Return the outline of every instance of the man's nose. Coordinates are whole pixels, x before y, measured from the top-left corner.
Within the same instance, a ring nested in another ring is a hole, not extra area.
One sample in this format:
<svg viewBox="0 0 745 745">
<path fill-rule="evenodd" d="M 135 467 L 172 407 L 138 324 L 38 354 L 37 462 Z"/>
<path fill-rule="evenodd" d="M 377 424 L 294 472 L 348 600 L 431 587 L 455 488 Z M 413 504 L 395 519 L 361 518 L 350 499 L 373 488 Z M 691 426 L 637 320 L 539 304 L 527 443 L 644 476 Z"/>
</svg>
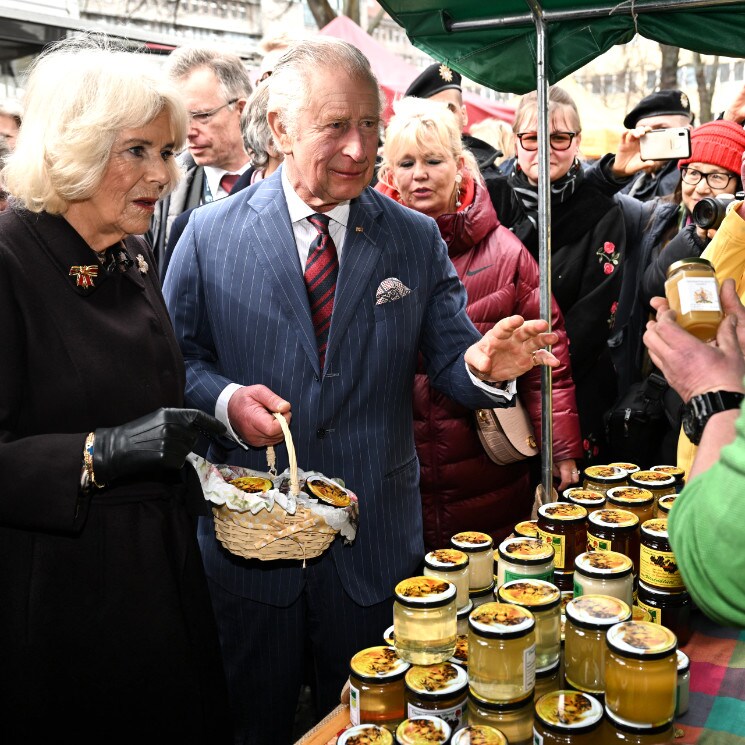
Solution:
<svg viewBox="0 0 745 745">
<path fill-rule="evenodd" d="M 365 146 L 365 139 L 363 134 L 357 127 L 350 127 L 346 137 L 343 151 L 345 155 L 351 158 L 356 162 L 364 162 L 367 158 L 367 154 Z"/>
</svg>

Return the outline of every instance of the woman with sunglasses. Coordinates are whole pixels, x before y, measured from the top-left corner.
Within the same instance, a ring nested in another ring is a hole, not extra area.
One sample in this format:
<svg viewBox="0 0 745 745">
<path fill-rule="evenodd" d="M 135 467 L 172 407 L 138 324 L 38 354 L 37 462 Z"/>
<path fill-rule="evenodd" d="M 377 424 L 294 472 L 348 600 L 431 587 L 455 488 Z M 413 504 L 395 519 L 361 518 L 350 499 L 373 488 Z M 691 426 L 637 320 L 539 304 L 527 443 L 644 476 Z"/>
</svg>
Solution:
<svg viewBox="0 0 745 745">
<path fill-rule="evenodd" d="M 585 463 L 608 462 L 604 446 L 603 414 L 616 398 L 616 380 L 607 345 L 608 336 L 612 329 L 621 280 L 621 270 L 626 241 L 626 229 L 621 206 L 597 186 L 586 179 L 578 155 L 581 142 L 581 125 L 576 103 L 563 89 L 553 85 L 549 90 L 550 171 L 551 191 L 551 270 L 552 290 L 565 319 L 582 434 Z M 538 179 L 537 98 L 534 92 L 523 97 L 517 109 L 513 128 L 516 139 L 516 159 L 513 169 L 505 179 L 493 181 L 488 186 L 498 217 L 525 245 L 538 260 Z"/>
</svg>

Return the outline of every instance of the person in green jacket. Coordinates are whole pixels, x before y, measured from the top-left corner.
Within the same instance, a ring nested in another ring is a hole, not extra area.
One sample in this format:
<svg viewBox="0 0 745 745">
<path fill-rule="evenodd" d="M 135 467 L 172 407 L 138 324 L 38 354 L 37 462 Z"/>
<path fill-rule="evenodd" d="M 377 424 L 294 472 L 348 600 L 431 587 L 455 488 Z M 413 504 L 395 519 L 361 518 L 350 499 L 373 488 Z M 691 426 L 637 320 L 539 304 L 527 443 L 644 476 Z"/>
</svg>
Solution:
<svg viewBox="0 0 745 745">
<path fill-rule="evenodd" d="M 745 627 L 745 553 L 742 549 L 745 535 L 745 409 L 742 405 L 745 395 L 745 309 L 737 294 L 734 281 L 729 278 L 722 283 L 720 295 L 724 318 L 719 327 L 715 344 L 702 343 L 676 323 L 676 315 L 664 298 L 653 298 L 656 319 L 648 323 L 644 339 L 652 359 L 685 402 L 684 427 L 690 439 L 699 446 L 688 481 L 671 510 L 668 523 L 670 541 L 687 589 L 699 607 L 711 618 L 723 625 Z"/>
</svg>

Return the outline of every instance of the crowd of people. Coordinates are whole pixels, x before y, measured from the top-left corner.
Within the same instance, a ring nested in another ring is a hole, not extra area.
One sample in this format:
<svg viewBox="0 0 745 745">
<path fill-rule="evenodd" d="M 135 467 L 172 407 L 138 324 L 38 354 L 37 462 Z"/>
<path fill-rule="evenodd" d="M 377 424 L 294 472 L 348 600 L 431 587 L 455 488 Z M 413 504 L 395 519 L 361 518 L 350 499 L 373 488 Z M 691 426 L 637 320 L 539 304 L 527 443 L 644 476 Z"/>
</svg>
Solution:
<svg viewBox="0 0 745 745">
<path fill-rule="evenodd" d="M 614 459 L 605 424 L 615 402 L 654 373 L 670 388 L 667 443 L 677 443 L 682 418 L 699 417 L 691 479 L 671 516 L 670 535 L 688 587 L 701 607 L 721 622 L 745 623 L 740 561 L 719 562 L 722 541 L 737 553 L 745 419 L 734 425 L 745 388 L 745 206 L 737 201 L 718 231 L 692 222 L 697 201 L 742 189 L 745 112 L 736 101 L 721 119 L 694 127 L 688 98 L 679 91 L 655 91 L 632 109 L 617 151 L 592 164 L 583 162 L 581 112 L 560 85 L 550 88 L 551 321 L 540 318 L 538 247 L 538 108 L 535 92 L 520 99 L 511 134 L 499 129 L 493 144 L 469 134 L 459 74 L 436 62 L 414 80 L 380 136 L 384 98 L 365 55 L 347 43 L 326 38 L 300 41 L 269 51 L 255 84 L 238 56 L 201 46 L 176 49 L 162 70 L 105 42 L 63 41 L 40 56 L 29 70 L 23 108 L 0 107 L 0 313 L 7 342 L 0 360 L 0 631 L 0 706 L 10 742 L 37 743 L 61 727 L 79 742 L 129 742 L 144 731 L 166 743 L 290 743 L 300 687 L 310 680 L 318 719 L 336 705 L 354 652 L 377 643 L 390 622 L 393 587 L 419 569 L 425 551 L 444 547 L 455 532 L 478 528 L 499 541 L 532 512 L 540 456 L 500 466 L 489 459 L 477 434 L 473 410 L 524 403 L 536 433 L 542 432 L 541 368 L 552 370 L 552 464 L 558 492 L 579 482 L 582 467 Z M 288 461 L 277 413 L 291 426 L 298 463 L 343 480 L 360 497 L 361 522 L 352 546 L 335 541 L 327 552 L 306 562 L 242 559 L 223 548 L 186 455 L 196 450 L 211 462 L 265 469 L 265 446 L 276 445 L 280 471 Z M 677 259 L 704 255 L 718 269 L 725 315 L 715 344 L 703 344 L 679 327 L 663 296 L 665 271 Z M 648 131 L 675 126 L 691 127 L 691 155 L 678 161 L 642 161 L 639 142 Z M 703 503 L 714 522 L 693 517 Z"/>
</svg>

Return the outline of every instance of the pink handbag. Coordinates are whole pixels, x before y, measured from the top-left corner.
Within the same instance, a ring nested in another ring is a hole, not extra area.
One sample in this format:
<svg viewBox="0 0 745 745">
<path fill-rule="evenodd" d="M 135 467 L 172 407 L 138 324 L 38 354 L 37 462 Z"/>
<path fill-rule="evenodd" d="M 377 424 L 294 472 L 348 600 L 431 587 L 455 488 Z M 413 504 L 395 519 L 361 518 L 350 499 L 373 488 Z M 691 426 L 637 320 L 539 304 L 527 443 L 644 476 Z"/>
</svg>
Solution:
<svg viewBox="0 0 745 745">
<path fill-rule="evenodd" d="M 526 410 L 517 397 L 514 406 L 507 408 L 479 409 L 475 411 L 478 436 L 487 455 L 496 464 L 505 465 L 525 459 L 539 453 L 532 424 Z"/>
</svg>

